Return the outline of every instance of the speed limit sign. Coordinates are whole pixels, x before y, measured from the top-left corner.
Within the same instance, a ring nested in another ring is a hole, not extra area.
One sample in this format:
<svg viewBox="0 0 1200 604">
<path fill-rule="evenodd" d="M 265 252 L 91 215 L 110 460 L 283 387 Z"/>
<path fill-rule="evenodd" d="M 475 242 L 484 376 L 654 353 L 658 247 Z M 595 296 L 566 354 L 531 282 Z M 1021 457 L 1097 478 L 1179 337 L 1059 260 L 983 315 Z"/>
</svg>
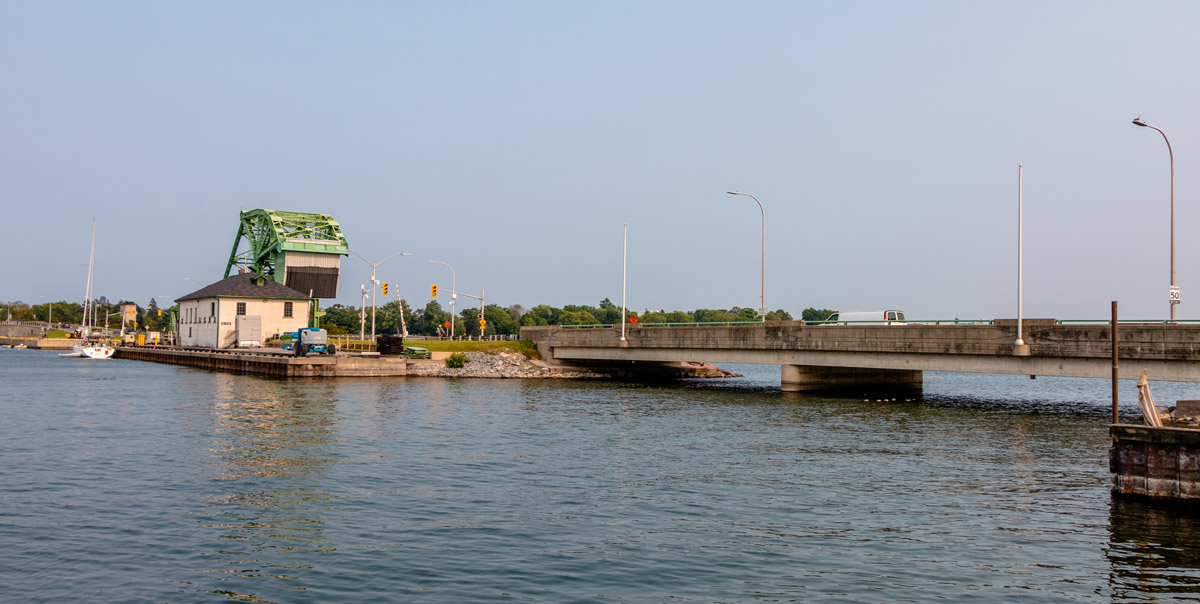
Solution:
<svg viewBox="0 0 1200 604">
<path fill-rule="evenodd" d="M 1169 298 L 1170 304 L 1179 304 L 1181 300 L 1180 288 L 1177 286 L 1170 286 Z"/>
</svg>

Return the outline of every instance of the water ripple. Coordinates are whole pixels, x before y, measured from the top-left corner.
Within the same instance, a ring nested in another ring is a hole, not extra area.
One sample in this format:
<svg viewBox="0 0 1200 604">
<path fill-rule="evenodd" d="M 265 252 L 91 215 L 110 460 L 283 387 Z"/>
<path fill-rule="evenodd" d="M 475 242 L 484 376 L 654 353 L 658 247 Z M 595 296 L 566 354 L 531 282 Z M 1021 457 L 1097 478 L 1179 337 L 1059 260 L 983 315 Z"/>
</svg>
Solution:
<svg viewBox="0 0 1200 604">
<path fill-rule="evenodd" d="M 7 388 L 0 405 L 0 601 L 70 601 L 423 602 L 502 601 L 572 602 L 672 602 L 1183 601 L 1200 599 L 1200 525 L 1193 511 L 1111 499 L 1107 490 L 1107 382 L 927 374 L 925 396 L 912 398 L 822 397 L 778 393 L 778 369 L 739 366 L 746 379 L 663 384 L 413 379 L 275 380 L 135 362 L 73 363 L 32 351 L 0 351 L 0 376 Z M 1165 384 L 1155 395 L 1164 400 L 1188 388 Z"/>
</svg>

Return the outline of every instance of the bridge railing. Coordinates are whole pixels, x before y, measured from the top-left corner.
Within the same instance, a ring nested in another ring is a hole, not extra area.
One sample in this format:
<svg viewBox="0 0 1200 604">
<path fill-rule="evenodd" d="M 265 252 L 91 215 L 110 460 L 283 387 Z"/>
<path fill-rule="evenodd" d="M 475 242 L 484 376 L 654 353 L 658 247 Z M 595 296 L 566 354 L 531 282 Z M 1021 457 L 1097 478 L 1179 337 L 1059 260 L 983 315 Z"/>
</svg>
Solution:
<svg viewBox="0 0 1200 604">
<path fill-rule="evenodd" d="M 761 321 L 732 321 L 730 322 L 694 322 L 672 323 L 642 323 L 630 324 L 629 327 L 664 327 L 721 326 L 744 325 L 761 325 Z M 621 324 L 614 324 L 611 323 L 607 324 L 560 325 L 558 327 L 570 329 L 586 329 L 617 328 Z"/>
<path fill-rule="evenodd" d="M 894 321 L 841 321 L 831 322 L 820 320 L 795 322 L 808 326 L 869 325 L 892 325 L 896 326 L 913 325 L 947 326 L 958 325 L 996 325 L 997 319 L 941 319 Z M 761 321 L 734 321 L 730 322 L 690 322 L 668 323 L 639 323 L 627 325 L 629 328 L 646 327 L 686 327 L 709 326 L 751 326 L 762 325 Z M 1164 325 L 1177 324 L 1200 325 L 1200 319 L 1178 319 L 1173 321 L 1169 319 L 1119 319 L 1120 324 Z M 1055 325 L 1111 325 L 1111 319 L 1053 319 Z M 619 324 L 602 324 L 560 325 L 558 327 L 566 329 L 603 329 L 620 328 Z"/>
</svg>

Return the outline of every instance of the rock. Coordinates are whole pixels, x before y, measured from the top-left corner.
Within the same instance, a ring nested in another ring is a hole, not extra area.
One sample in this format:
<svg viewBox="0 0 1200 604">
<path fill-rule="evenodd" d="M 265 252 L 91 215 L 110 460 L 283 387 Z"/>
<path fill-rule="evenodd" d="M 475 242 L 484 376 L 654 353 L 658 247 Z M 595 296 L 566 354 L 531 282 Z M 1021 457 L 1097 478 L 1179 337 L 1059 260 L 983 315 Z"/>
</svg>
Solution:
<svg viewBox="0 0 1200 604">
<path fill-rule="evenodd" d="M 449 368 L 443 363 L 430 363 L 410 362 L 408 366 L 408 375 L 417 376 L 507 379 L 520 378 L 546 379 L 553 378 L 600 378 L 608 375 L 585 370 L 575 370 L 564 368 L 551 368 L 528 359 L 520 353 L 500 352 L 493 353 L 475 352 L 465 353 L 468 362 L 461 368 Z"/>
</svg>

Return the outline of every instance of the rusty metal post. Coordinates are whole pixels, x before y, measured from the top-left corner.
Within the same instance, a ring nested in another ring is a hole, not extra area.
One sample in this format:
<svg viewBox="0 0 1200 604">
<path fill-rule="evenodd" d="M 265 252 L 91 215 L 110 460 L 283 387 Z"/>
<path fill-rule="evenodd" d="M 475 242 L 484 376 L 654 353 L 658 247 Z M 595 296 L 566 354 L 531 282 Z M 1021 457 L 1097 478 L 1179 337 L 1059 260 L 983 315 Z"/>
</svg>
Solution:
<svg viewBox="0 0 1200 604">
<path fill-rule="evenodd" d="M 1114 425 L 1119 423 L 1118 384 L 1119 375 L 1118 374 L 1119 363 L 1118 346 L 1118 305 L 1117 301 L 1112 301 L 1112 309 L 1111 334 L 1112 342 L 1111 346 L 1112 352 L 1112 401 L 1113 421 Z"/>
</svg>

